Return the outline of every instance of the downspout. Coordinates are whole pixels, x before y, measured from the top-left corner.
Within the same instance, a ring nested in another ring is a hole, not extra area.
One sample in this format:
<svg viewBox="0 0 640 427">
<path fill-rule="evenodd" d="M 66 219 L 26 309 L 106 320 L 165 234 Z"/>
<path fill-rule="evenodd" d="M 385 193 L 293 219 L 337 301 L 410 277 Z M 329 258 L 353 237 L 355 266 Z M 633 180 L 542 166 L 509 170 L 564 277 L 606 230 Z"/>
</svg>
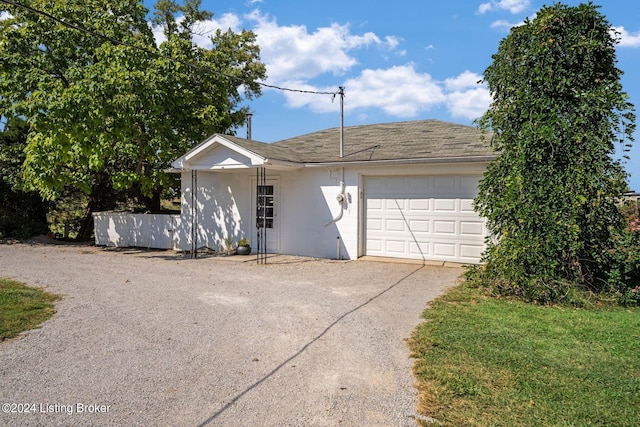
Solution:
<svg viewBox="0 0 640 427">
<path fill-rule="evenodd" d="M 335 199 L 340 203 L 340 211 L 337 216 L 325 225 L 325 227 L 335 223 L 341 219 L 343 215 L 345 209 L 345 205 L 347 198 L 345 191 L 344 174 L 344 168 L 341 168 L 341 172 L 340 191 Z"/>
<path fill-rule="evenodd" d="M 325 227 L 335 223 L 341 219 L 343 215 L 347 198 L 345 193 L 344 172 L 344 167 L 342 167 L 341 170 L 340 191 L 336 198 L 340 205 L 340 211 L 338 215 L 325 225 Z M 341 160 L 343 157 L 344 131 L 344 87 L 339 87 L 338 93 L 340 96 L 340 133 L 339 156 Z"/>
</svg>

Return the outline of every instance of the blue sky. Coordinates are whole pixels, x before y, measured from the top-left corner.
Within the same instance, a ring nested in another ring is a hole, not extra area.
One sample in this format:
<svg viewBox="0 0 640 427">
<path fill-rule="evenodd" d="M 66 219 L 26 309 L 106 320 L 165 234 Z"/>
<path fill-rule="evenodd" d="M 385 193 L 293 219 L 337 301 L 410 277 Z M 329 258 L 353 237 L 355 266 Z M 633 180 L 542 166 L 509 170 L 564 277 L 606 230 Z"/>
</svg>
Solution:
<svg viewBox="0 0 640 427">
<path fill-rule="evenodd" d="M 330 0 L 302 2 L 297 0 L 203 0 L 202 7 L 215 13 L 213 20 L 202 28 L 203 33 L 215 27 L 253 30 L 257 35 L 268 76 L 266 83 L 296 89 L 334 92 L 341 86 L 345 87 L 345 126 L 431 118 L 470 125 L 488 106 L 490 99 L 487 89 L 477 83 L 509 29 L 527 17 L 532 18 L 543 5 L 553 3 L 534 0 L 468 1 L 402 0 L 390 3 L 367 0 Z M 262 97 L 248 103 L 253 113 L 252 139 L 271 142 L 339 125 L 339 101 L 328 95 L 313 95 L 265 89 Z M 640 109 L 640 4 L 635 0 L 600 0 L 601 11 L 621 34 L 621 42 L 617 47 L 618 67 L 625 72 L 622 85 L 636 107 Z M 636 132 L 636 141 L 626 168 L 631 175 L 630 188 L 640 192 L 640 132 Z M 237 129 L 238 136 L 246 136 L 246 129 Z M 562 1 L 568 5 L 578 5 L 580 1 Z M 198 43 L 206 47 L 208 38 L 204 37 Z"/>
</svg>

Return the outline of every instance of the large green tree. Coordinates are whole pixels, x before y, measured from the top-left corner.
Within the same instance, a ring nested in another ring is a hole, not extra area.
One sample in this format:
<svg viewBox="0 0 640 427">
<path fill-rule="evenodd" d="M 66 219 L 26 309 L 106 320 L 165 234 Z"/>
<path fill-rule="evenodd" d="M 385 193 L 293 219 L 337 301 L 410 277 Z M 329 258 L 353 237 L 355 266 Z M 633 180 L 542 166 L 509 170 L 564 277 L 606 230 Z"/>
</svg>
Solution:
<svg viewBox="0 0 640 427">
<path fill-rule="evenodd" d="M 542 8 L 534 19 L 514 28 L 500 44 L 491 64 L 483 74 L 494 101 L 479 122 L 480 127 L 491 131 L 490 144 L 499 156 L 490 163 L 481 183 L 475 205 L 477 211 L 486 218 L 492 236 L 484 256 L 485 266 L 474 273 L 499 291 L 537 301 L 558 300 L 573 286 L 584 286 L 594 290 L 603 289 L 605 272 L 598 261 L 612 245 L 612 238 L 623 226 L 617 204 L 626 188 L 626 174 L 622 163 L 616 159 L 616 148 L 628 152 L 635 126 L 635 115 L 620 82 L 622 71 L 616 67 L 615 47 L 617 40 L 608 21 L 591 2 L 574 7 L 558 4 Z"/>
<path fill-rule="evenodd" d="M 252 32 L 217 31 L 210 38 L 213 47 L 206 49 L 195 45 L 193 39 L 198 24 L 213 15 L 200 9 L 200 0 L 187 0 L 184 5 L 165 0 L 160 1 L 155 8 L 154 23 L 163 28 L 166 40 L 158 46 L 147 19 L 148 11 L 140 0 L 23 0 L 24 4 L 88 31 L 80 31 L 47 16 L 15 6 L 2 6 L 11 15 L 0 22 L 0 114 L 6 117 L 25 117 L 29 125 L 24 172 L 24 181 L 48 199 L 54 199 L 71 186 L 88 193 L 87 220 L 92 211 L 112 208 L 121 194 L 133 197 L 152 211 L 159 211 L 162 192 L 176 185 L 175 177 L 165 173 L 170 161 L 213 132 L 229 132 L 245 120 L 245 109 L 238 107 L 242 100 L 261 95 L 259 81 L 265 77 L 265 67 L 259 60 L 259 50 Z M 79 235 L 86 238 L 87 226 Z"/>
</svg>

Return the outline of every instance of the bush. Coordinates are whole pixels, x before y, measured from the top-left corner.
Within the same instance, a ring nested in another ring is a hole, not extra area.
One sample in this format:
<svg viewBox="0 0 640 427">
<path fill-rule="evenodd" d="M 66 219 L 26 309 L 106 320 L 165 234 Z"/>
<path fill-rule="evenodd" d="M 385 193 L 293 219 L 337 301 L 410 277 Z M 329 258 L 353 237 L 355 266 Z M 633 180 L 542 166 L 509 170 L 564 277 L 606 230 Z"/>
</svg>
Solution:
<svg viewBox="0 0 640 427">
<path fill-rule="evenodd" d="M 623 214 L 627 222 L 627 228 L 614 237 L 614 247 L 608 251 L 603 257 L 602 262 L 606 263 L 605 267 L 607 274 L 606 280 L 611 289 L 615 294 L 621 304 L 626 305 L 640 305 L 640 217 L 638 214 L 637 206 L 627 205 L 623 209 Z"/>
<path fill-rule="evenodd" d="M 581 307 L 586 305 L 588 298 L 586 290 L 579 287 L 576 283 L 555 278 L 548 274 L 545 278 L 530 273 L 526 273 L 516 266 L 506 267 L 506 263 L 498 266 L 494 263 L 488 263 L 483 265 L 469 267 L 464 276 L 469 286 L 482 288 L 491 295 L 502 297 L 512 297 L 524 301 L 543 305 L 561 303 Z M 487 251 L 496 250 L 497 246 L 494 246 Z"/>
<path fill-rule="evenodd" d="M 486 132 L 486 139 L 497 156 L 488 165 L 479 186 L 473 207 L 487 222 L 487 227 L 492 237 L 483 256 L 484 268 L 469 272 L 468 276 L 491 288 L 493 292 L 543 304 L 567 302 L 580 293 L 606 294 L 610 289 L 607 276 L 621 275 L 620 282 L 633 272 L 632 260 L 609 265 L 610 257 L 633 257 L 633 249 L 618 237 L 624 227 L 618 203 L 627 186 L 624 166 L 616 150 L 616 144 L 621 143 L 624 152 L 629 152 L 635 129 L 635 114 L 621 83 L 622 71 L 616 68 L 616 38 L 611 32 L 611 25 L 591 2 L 574 7 L 557 4 L 543 7 L 534 19 L 512 28 L 510 34 L 501 41 L 492 63 L 482 74 L 494 100 L 477 123 Z M 612 254 L 609 250 L 619 245 L 632 251 Z"/>
</svg>

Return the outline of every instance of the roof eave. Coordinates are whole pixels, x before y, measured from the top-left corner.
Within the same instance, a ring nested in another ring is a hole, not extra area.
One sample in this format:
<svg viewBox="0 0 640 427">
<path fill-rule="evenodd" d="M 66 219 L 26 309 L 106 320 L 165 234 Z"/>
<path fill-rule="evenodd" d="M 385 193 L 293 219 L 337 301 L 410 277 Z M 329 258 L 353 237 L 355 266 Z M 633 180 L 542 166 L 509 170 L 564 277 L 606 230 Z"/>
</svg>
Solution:
<svg viewBox="0 0 640 427">
<path fill-rule="evenodd" d="M 271 166 L 278 169 L 300 169 L 304 167 L 304 163 L 286 160 L 270 159 L 265 159 L 264 164 L 266 166 Z"/>
<path fill-rule="evenodd" d="M 276 169 L 283 170 L 300 169 L 304 167 L 303 163 L 284 160 L 270 159 L 265 159 L 260 163 L 250 165 L 242 164 L 234 164 L 220 165 L 212 167 L 208 166 L 193 166 L 180 168 L 178 167 L 173 167 L 165 169 L 165 172 L 170 173 L 179 173 L 197 170 L 198 171 L 227 171 L 232 170 L 232 171 L 244 169 L 254 169 L 260 167 L 270 167 Z"/>
<path fill-rule="evenodd" d="M 496 155 L 486 155 L 482 156 L 471 156 L 449 157 L 430 158 L 400 159 L 372 160 L 346 161 L 314 162 L 305 163 L 303 167 L 324 167 L 347 166 L 378 165 L 420 164 L 431 164 L 454 163 L 481 163 L 488 162 L 496 158 Z"/>
</svg>

